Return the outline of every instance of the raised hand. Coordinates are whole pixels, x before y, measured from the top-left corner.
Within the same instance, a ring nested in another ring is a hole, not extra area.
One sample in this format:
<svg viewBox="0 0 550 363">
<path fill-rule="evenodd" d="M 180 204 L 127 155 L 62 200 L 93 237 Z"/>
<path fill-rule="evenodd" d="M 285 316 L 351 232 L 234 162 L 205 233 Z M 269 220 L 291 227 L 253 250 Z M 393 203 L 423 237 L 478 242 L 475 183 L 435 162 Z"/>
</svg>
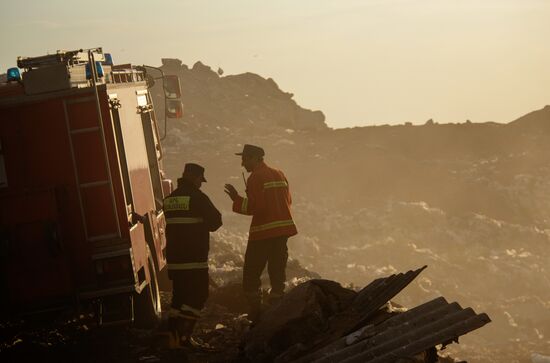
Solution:
<svg viewBox="0 0 550 363">
<path fill-rule="evenodd" d="M 238 195 L 238 193 L 236 189 L 233 185 L 229 184 L 225 184 L 224 188 L 225 193 L 228 194 L 231 199 L 231 200 L 235 200 Z"/>
</svg>

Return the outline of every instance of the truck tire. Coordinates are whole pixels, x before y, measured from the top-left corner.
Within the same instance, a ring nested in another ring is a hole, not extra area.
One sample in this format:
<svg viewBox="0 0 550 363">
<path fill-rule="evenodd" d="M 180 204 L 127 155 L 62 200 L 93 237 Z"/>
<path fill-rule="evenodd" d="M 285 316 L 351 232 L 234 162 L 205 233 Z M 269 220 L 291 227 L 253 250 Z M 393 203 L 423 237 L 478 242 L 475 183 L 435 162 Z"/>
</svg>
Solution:
<svg viewBox="0 0 550 363">
<path fill-rule="evenodd" d="M 162 311 L 158 281 L 157 276 L 157 271 L 153 257 L 148 246 L 147 245 L 148 265 L 150 277 L 150 282 L 138 295 L 137 291 L 134 295 L 134 323 L 137 327 L 144 328 L 151 328 L 158 324 L 160 320 Z"/>
</svg>

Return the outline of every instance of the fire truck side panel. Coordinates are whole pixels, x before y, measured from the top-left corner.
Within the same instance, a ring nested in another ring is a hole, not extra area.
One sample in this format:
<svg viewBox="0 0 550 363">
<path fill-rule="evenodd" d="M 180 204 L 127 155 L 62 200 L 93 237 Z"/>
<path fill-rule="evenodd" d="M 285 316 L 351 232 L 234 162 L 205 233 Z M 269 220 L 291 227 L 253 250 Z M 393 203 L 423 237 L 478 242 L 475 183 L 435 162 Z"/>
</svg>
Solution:
<svg viewBox="0 0 550 363">
<path fill-rule="evenodd" d="M 166 192 L 161 175 L 160 166 L 160 160 L 162 156 L 161 149 L 154 112 L 145 112 L 141 115 L 149 163 L 149 167 L 151 171 L 151 178 L 156 208 L 159 212 L 156 216 L 152 215 L 146 223 L 146 234 L 154 242 L 156 254 L 155 258 L 159 269 L 163 269 L 166 264 L 166 239 L 165 232 L 166 228 L 165 221 L 165 217 L 162 211 L 164 197 Z M 148 99 L 150 103 L 150 98 L 146 98 Z"/>
<path fill-rule="evenodd" d="M 119 227 L 116 222 L 116 204 L 113 199 L 116 194 L 112 192 L 116 179 L 110 178 L 115 170 L 111 170 L 111 175 L 108 173 L 107 156 L 103 146 L 109 144 L 109 139 L 106 133 L 104 141 L 99 122 L 95 97 L 86 96 L 65 101 L 67 120 L 74 158 L 74 165 L 82 206 L 81 214 L 85 222 L 85 231 L 88 241 L 94 241 L 104 239 L 120 238 Z M 108 118 L 104 123 L 110 122 Z"/>
<path fill-rule="evenodd" d="M 145 216 L 149 213 L 156 210 L 155 200 L 152 184 L 147 152 L 141 115 L 138 111 L 138 96 L 135 88 L 131 88 L 118 86 L 113 88 L 108 91 L 112 98 L 116 93 L 116 97 L 120 102 L 121 107 L 114 112 L 118 117 L 114 117 L 114 122 L 120 122 L 120 127 L 123 139 L 127 166 L 129 175 L 129 181 L 131 192 L 131 201 L 126 201 L 127 204 L 131 204 L 130 209 L 134 212 L 141 216 Z M 132 226 L 131 239 L 133 255 L 135 263 L 138 269 L 147 264 L 147 254 L 145 249 L 143 224 Z M 142 90 L 147 90 L 144 86 Z"/>
<path fill-rule="evenodd" d="M 34 304 L 36 299 L 45 304 L 71 297 L 75 285 L 94 276 L 89 261 L 90 247 L 83 243 L 82 224 L 78 211 L 79 207 L 66 128 L 64 106 L 61 99 L 51 99 L 28 104 L 21 104 L 1 111 L 1 135 L 8 187 L 2 190 L 2 223 L 7 230 L 7 254 L 4 266 L 9 286 L 9 300 L 12 305 L 23 308 Z"/>
<path fill-rule="evenodd" d="M 6 261 L 3 264 L 3 273 L 12 278 L 6 280 L 8 294 L 2 298 L 7 298 L 9 305 L 20 308 L 35 308 L 35 302 L 40 301 L 42 306 L 62 303 L 70 300 L 73 286 L 70 262 L 67 256 L 68 252 L 59 223 L 60 219 L 55 190 L 49 189 L 25 194 L 24 196 L 15 198 L 8 198 L 4 200 L 5 206 L 13 211 L 12 220 L 5 221 L 12 226 L 10 236 L 11 240 Z M 27 214 L 20 208 L 21 204 L 29 206 L 40 212 Z M 26 222 L 13 223 L 13 219 Z M 24 212 L 24 219 L 20 214 Z"/>
<path fill-rule="evenodd" d="M 118 221 L 118 225 L 117 229 L 121 240 L 130 247 L 129 219 L 127 209 L 125 206 L 124 189 L 122 174 L 122 161 L 127 155 L 122 155 L 123 152 L 117 144 L 118 144 L 114 130 L 114 125 L 115 121 L 111 115 L 106 87 L 102 86 L 98 88 L 103 121 L 103 129 L 105 140 L 105 147 L 108 157 L 113 190 L 115 208 L 113 217 Z"/>
</svg>

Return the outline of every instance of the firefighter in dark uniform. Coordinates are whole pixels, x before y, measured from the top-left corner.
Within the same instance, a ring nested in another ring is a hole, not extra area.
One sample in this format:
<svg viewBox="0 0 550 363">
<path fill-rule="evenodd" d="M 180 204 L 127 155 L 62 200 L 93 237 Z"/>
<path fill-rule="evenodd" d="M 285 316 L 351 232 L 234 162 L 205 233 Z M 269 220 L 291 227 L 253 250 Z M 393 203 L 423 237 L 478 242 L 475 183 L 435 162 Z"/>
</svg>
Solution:
<svg viewBox="0 0 550 363">
<path fill-rule="evenodd" d="M 200 191 L 201 184 L 206 181 L 204 174 L 204 168 L 197 164 L 187 163 L 182 176 L 178 181 L 177 187 L 164 201 L 164 209 L 166 220 L 168 274 L 173 283 L 173 294 L 169 319 L 172 330 L 177 336 L 177 340 L 182 342 L 189 341 L 195 324 L 208 297 L 209 285 L 208 264 L 209 242 L 209 233 L 218 229 L 222 224 L 221 215 L 205 193 Z"/>
</svg>

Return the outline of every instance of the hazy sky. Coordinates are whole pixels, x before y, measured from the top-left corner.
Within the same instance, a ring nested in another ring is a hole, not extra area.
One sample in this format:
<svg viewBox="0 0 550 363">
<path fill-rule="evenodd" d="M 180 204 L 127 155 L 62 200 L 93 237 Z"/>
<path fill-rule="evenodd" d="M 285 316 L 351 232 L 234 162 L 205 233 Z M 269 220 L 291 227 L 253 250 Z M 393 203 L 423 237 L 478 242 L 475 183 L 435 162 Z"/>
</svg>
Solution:
<svg viewBox="0 0 550 363">
<path fill-rule="evenodd" d="M 284 91 L 295 93 L 295 100 L 303 107 L 323 110 L 331 127 L 407 122 L 422 123 L 431 118 L 438 122 L 487 121 L 507 122 L 550 103 L 550 0 L 287 0 L 155 1 L 129 0 L 101 1 L 20 0 L 2 4 L 2 22 L 0 26 L 0 70 L 15 66 L 17 55 L 34 56 L 61 49 L 73 49 L 100 46 L 113 54 L 114 62 L 159 65 L 162 57 L 180 58 L 189 66 L 199 60 L 215 69 L 222 67 L 227 75 L 250 71 L 275 80 Z"/>
</svg>

